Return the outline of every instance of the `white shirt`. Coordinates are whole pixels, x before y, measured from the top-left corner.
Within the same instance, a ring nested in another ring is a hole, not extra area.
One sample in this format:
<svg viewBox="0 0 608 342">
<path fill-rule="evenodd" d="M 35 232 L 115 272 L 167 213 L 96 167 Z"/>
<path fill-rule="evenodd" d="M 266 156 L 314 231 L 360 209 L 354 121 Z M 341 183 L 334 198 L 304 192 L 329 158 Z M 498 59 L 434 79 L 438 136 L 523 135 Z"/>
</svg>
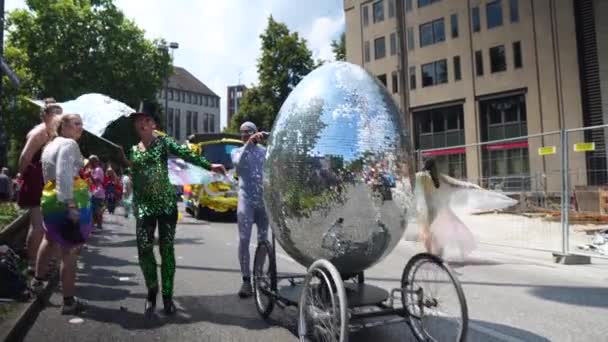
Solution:
<svg viewBox="0 0 608 342">
<path fill-rule="evenodd" d="M 56 181 L 57 197 L 59 201 L 64 202 L 73 199 L 73 192 L 74 178 L 79 175 L 79 171 L 83 165 L 83 157 L 76 141 L 72 139 L 61 137 L 56 137 L 44 148 L 41 159 L 44 179 L 45 183 L 52 180 Z"/>
</svg>

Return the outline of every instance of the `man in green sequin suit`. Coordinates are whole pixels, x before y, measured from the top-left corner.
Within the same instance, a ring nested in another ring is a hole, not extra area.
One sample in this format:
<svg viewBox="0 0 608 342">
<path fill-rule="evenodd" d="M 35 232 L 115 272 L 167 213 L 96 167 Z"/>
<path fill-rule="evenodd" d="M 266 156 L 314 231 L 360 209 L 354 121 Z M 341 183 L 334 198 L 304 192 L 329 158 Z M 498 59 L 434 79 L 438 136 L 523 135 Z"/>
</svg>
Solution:
<svg viewBox="0 0 608 342">
<path fill-rule="evenodd" d="M 196 154 L 185 146 L 179 144 L 169 136 L 161 136 L 155 131 L 157 119 L 152 105 L 145 103 L 143 108 L 138 112 L 131 115 L 138 135 L 141 141 L 129 151 L 128 158 L 124 155 L 124 162 L 129 165 L 133 181 L 133 200 L 135 208 L 136 222 L 136 232 L 139 262 L 148 290 L 148 296 L 145 307 L 146 316 L 151 314 L 155 311 L 158 286 L 157 265 L 153 251 L 154 239 L 154 234 L 157 224 L 159 231 L 159 244 L 162 263 L 161 268 L 162 293 L 165 314 L 174 314 L 176 309 L 173 300 L 173 286 L 175 271 L 174 241 L 177 218 L 177 203 L 175 191 L 169 180 L 167 161 L 169 154 L 175 155 L 191 163 L 212 171 L 225 173 L 223 164 L 211 164 L 203 157 Z"/>
</svg>

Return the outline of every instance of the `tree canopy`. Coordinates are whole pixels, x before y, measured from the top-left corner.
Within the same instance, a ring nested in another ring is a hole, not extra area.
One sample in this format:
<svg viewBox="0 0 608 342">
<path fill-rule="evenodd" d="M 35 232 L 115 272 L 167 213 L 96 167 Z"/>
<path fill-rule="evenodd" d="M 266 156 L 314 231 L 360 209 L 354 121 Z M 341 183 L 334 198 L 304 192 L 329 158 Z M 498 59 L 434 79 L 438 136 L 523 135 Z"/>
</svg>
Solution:
<svg viewBox="0 0 608 342">
<path fill-rule="evenodd" d="M 285 24 L 276 21 L 270 15 L 266 30 L 260 35 L 261 43 L 261 55 L 258 60 L 257 68 L 258 72 L 259 84 L 247 90 L 242 100 L 239 110 L 233 117 L 229 124 L 228 131 L 236 132 L 243 121 L 249 120 L 255 122 L 261 129 L 270 130 L 281 106 L 291 92 L 303 78 L 317 66 L 312 57 L 312 53 L 308 47 L 305 39 L 301 38 L 297 32 L 291 32 Z"/>
<path fill-rule="evenodd" d="M 345 37 L 345 33 L 343 32 L 340 37 L 339 41 L 333 40 L 331 44 L 332 50 L 334 54 L 335 60 L 340 61 L 345 61 L 346 59 L 346 54 Z"/>
<path fill-rule="evenodd" d="M 168 50 L 160 48 L 166 43 L 162 40 L 152 40 L 145 38 L 144 33 L 133 21 L 128 19 L 114 4 L 112 0 L 27 0 L 27 9 L 12 10 L 7 16 L 5 57 L 8 64 L 16 73 L 21 80 L 21 87 L 16 89 L 3 77 L 2 105 L 4 118 L 3 123 L 9 142 L 9 166 L 14 167 L 28 130 L 39 122 L 38 109 L 27 101 L 27 97 L 40 99 L 52 96 L 59 102 L 75 99 L 82 94 L 95 92 L 104 94 L 123 102 L 134 108 L 144 99 L 155 101 L 156 95 L 172 68 Z"/>
</svg>

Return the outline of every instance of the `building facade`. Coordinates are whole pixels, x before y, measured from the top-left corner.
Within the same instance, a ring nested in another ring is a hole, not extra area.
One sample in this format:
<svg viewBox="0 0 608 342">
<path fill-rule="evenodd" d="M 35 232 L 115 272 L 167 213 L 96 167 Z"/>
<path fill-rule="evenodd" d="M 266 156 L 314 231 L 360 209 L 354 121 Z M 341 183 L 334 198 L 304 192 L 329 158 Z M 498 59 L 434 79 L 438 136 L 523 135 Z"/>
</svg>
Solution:
<svg viewBox="0 0 608 342">
<path fill-rule="evenodd" d="M 442 172 L 458 177 L 477 181 L 486 186 L 515 191 L 530 190 L 559 191 L 561 184 L 560 134 L 535 135 L 567 129 L 607 123 L 608 85 L 608 63 L 598 63 L 608 56 L 608 25 L 601 22 L 599 12 L 608 13 L 608 2 L 596 0 L 345 0 L 347 61 L 364 66 L 384 84 L 407 117 L 415 149 L 421 151 L 419 157 L 433 156 L 438 162 Z M 579 170 L 606 168 L 606 150 L 603 129 L 593 134 L 574 133 L 569 136 L 570 141 L 594 141 L 599 148 L 593 153 L 574 153 L 569 156 L 570 167 Z M 558 154 L 540 156 L 539 147 L 557 146 Z M 589 173 L 584 171 L 571 182 L 575 184 L 587 184 Z M 605 176 L 588 181 L 605 184 Z"/>
<path fill-rule="evenodd" d="M 236 85 L 234 86 L 228 86 L 227 89 L 227 121 L 228 125 L 229 125 L 234 115 L 239 110 L 241 101 L 247 89 L 246 85 Z"/>
<path fill-rule="evenodd" d="M 158 100 L 164 108 L 166 99 L 168 102 L 168 108 L 164 112 L 166 116 L 166 132 L 180 142 L 184 142 L 190 134 L 201 133 L 216 133 L 220 132 L 220 97 L 211 90 L 202 82 L 185 69 L 180 67 L 174 67 L 174 73 L 170 78 L 167 93 L 164 88 L 158 93 Z"/>
</svg>

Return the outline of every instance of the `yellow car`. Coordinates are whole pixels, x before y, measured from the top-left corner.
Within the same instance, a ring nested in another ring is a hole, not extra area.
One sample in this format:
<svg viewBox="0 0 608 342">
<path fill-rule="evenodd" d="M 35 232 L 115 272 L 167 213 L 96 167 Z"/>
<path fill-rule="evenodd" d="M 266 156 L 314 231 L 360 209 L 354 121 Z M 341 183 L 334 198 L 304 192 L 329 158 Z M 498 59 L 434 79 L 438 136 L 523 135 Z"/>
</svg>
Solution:
<svg viewBox="0 0 608 342">
<path fill-rule="evenodd" d="M 184 186 L 184 191 L 183 195 L 186 211 L 198 219 L 202 219 L 227 218 L 234 219 L 236 216 L 238 197 L 238 181 L 232 161 L 231 156 L 231 152 L 235 149 L 243 146 L 239 136 L 235 135 L 219 133 L 220 134 L 209 133 L 207 134 L 195 134 L 190 136 L 188 140 L 188 145 L 192 150 L 201 154 L 211 163 L 220 163 L 224 165 L 227 171 L 227 177 L 203 184 Z"/>
</svg>

